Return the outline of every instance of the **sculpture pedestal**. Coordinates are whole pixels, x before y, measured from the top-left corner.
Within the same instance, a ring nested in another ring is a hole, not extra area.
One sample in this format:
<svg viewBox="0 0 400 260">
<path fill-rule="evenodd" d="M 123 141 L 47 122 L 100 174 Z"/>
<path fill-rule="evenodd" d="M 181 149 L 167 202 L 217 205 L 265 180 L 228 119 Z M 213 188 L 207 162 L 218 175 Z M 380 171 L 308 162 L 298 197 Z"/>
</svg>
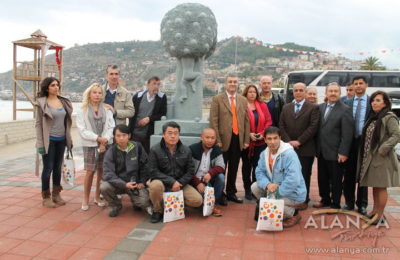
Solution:
<svg viewBox="0 0 400 260">
<path fill-rule="evenodd" d="M 166 119 L 168 120 L 155 121 L 154 133 L 150 139 L 150 147 L 160 142 L 162 138 L 162 127 L 165 123 L 170 121 L 174 121 L 179 124 L 181 128 L 180 133 L 180 139 L 183 144 L 187 146 L 200 141 L 200 135 L 204 128 L 209 128 L 209 121 L 205 120 L 194 121 L 194 120 L 171 119 Z"/>
</svg>

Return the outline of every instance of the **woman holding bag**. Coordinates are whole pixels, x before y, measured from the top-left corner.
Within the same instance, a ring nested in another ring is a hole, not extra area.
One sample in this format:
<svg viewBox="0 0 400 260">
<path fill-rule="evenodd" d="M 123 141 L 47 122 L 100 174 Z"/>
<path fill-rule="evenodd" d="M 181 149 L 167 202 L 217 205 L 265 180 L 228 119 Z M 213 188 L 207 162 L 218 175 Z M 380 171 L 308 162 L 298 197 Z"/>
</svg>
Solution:
<svg viewBox="0 0 400 260">
<path fill-rule="evenodd" d="M 95 83 L 85 90 L 83 94 L 82 109 L 78 112 L 77 119 L 77 125 L 82 141 L 84 156 L 84 168 L 86 171 L 84 182 L 84 196 L 81 209 L 85 211 L 89 209 L 89 198 L 93 180 L 94 174 L 97 170 L 96 190 L 95 193 L 94 203 L 101 207 L 105 206 L 105 202 L 100 199 L 100 182 L 102 178 L 103 168 L 103 160 L 107 145 L 112 144 L 113 133 L 112 134 L 115 123 L 112 112 L 106 108 L 103 102 L 104 96 L 103 90 L 99 84 Z"/>
<path fill-rule="evenodd" d="M 387 187 L 400 187 L 400 182 L 399 167 L 397 157 L 394 148 L 400 140 L 400 133 L 398 120 L 396 116 L 391 110 L 391 103 L 388 95 L 382 91 L 376 91 L 371 95 L 370 100 L 371 106 L 373 111 L 370 115 L 364 127 L 360 147 L 358 164 L 359 174 L 359 186 L 373 187 L 373 197 L 374 201 L 373 208 L 367 217 L 371 218 L 372 224 L 377 224 L 382 219 L 388 196 L 387 191 Z"/>
<path fill-rule="evenodd" d="M 261 102 L 257 88 L 255 85 L 247 85 L 243 92 L 243 96 L 247 98 L 248 104 L 248 115 L 250 127 L 250 143 L 248 148 L 242 151 L 242 175 L 245 192 L 245 198 L 248 200 L 252 200 L 251 188 L 251 184 L 256 181 L 255 174 L 255 170 L 257 166 L 260 154 L 266 147 L 263 135 L 265 129 L 272 125 L 272 120 L 267 105 L 263 102 Z"/>
<path fill-rule="evenodd" d="M 71 117 L 73 109 L 72 104 L 69 99 L 59 95 L 60 88 L 60 84 L 59 80 L 53 77 L 46 77 L 41 83 L 36 104 L 35 103 L 36 119 L 35 125 L 36 131 L 36 145 L 38 153 L 42 155 L 43 167 L 41 178 L 42 184 L 42 196 L 43 200 L 42 205 L 49 208 L 54 208 L 58 205 L 65 205 L 65 201 L 61 198 L 60 193 L 62 189 L 61 183 L 61 169 L 66 145 L 70 152 L 72 146 L 71 131 L 72 119 Z M 53 182 L 53 192 L 50 194 L 50 179 L 51 173 Z"/>
</svg>

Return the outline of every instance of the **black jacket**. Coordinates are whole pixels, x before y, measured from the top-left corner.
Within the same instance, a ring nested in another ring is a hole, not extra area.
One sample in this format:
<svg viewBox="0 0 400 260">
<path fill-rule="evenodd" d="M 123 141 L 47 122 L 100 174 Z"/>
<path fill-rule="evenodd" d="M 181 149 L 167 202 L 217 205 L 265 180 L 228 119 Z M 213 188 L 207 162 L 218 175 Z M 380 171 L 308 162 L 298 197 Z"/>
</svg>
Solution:
<svg viewBox="0 0 400 260">
<path fill-rule="evenodd" d="M 176 180 L 184 186 L 190 182 L 194 173 L 194 166 L 190 149 L 184 145 L 179 141 L 175 153 L 171 155 L 163 139 L 159 143 L 155 145 L 150 149 L 149 158 L 148 162 L 150 170 L 150 179 L 157 179 L 162 181 L 166 189 L 170 189 Z"/>
<path fill-rule="evenodd" d="M 167 98 L 165 94 L 161 92 L 159 92 L 155 97 L 155 102 L 153 110 L 151 115 L 148 129 L 147 136 L 151 136 L 154 132 L 154 121 L 156 121 L 160 120 L 162 116 L 166 116 L 167 112 Z M 129 120 L 129 127 L 132 134 L 135 126 L 135 124 L 134 126 L 139 111 L 140 105 L 142 98 L 146 96 L 147 94 L 147 90 L 143 91 L 142 91 L 135 94 L 132 99 L 135 110 L 135 115 L 131 118 Z"/>
<path fill-rule="evenodd" d="M 145 184 L 148 179 L 149 171 L 147 162 L 148 157 L 142 145 L 138 142 L 130 141 L 134 145 L 133 149 L 128 152 L 122 151 L 118 149 L 116 144 L 113 144 L 107 151 L 104 158 L 103 171 L 103 180 L 108 182 L 117 188 L 124 189 L 127 182 L 135 182 Z"/>
</svg>

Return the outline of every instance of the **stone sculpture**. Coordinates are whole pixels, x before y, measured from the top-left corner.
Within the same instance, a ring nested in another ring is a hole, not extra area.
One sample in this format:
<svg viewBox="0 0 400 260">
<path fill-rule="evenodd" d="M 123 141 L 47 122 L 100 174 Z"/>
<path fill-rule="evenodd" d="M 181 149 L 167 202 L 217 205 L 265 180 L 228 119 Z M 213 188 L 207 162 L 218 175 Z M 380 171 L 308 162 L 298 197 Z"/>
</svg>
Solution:
<svg viewBox="0 0 400 260">
<path fill-rule="evenodd" d="M 191 120 L 196 119 L 200 120 L 202 116 L 203 82 L 203 62 L 215 51 L 217 40 L 217 23 L 214 15 L 208 7 L 197 3 L 185 3 L 177 6 L 166 13 L 161 23 L 161 41 L 167 52 L 173 57 L 177 57 L 176 84 L 176 92 L 174 100 L 174 117 L 178 119 L 184 119 Z"/>
</svg>

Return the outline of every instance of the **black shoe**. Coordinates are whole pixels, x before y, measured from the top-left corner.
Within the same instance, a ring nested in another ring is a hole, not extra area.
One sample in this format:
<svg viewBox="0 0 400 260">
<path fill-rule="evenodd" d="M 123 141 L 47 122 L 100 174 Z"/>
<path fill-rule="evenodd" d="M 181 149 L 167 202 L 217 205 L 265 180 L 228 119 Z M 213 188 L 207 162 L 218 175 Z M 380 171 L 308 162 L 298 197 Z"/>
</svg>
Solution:
<svg viewBox="0 0 400 260">
<path fill-rule="evenodd" d="M 261 201 L 257 200 L 255 211 L 254 218 L 255 221 L 258 221 L 259 216 L 259 212 L 260 202 Z"/>
<path fill-rule="evenodd" d="M 354 210 L 354 206 L 349 206 L 347 203 L 343 208 L 343 210 L 352 211 Z"/>
<path fill-rule="evenodd" d="M 133 210 L 136 211 L 140 211 L 143 209 L 140 207 L 136 206 L 132 206 Z"/>
<path fill-rule="evenodd" d="M 109 217 L 116 217 L 119 213 L 119 209 L 120 211 L 121 207 L 110 207 L 109 213 Z"/>
<path fill-rule="evenodd" d="M 367 215 L 367 212 L 366 207 L 359 207 L 357 211 L 359 213 L 363 215 Z"/>
<path fill-rule="evenodd" d="M 243 201 L 240 197 L 239 199 L 235 194 L 233 195 L 227 196 L 227 200 L 230 201 L 237 203 L 243 203 Z"/>
<path fill-rule="evenodd" d="M 151 223 L 157 223 L 162 221 L 163 219 L 163 214 L 160 212 L 153 212 L 153 213 L 150 220 Z"/>
<path fill-rule="evenodd" d="M 386 221 L 386 217 L 384 215 L 380 218 L 379 218 L 375 221 L 370 224 L 372 225 L 376 225 L 380 224 L 381 225 L 385 225 L 387 220 Z"/>
<path fill-rule="evenodd" d="M 227 201 L 227 197 L 225 193 L 223 192 L 221 196 L 221 201 L 220 205 L 225 206 L 229 205 L 228 204 Z"/>
<path fill-rule="evenodd" d="M 221 201 L 217 204 L 223 206 L 227 206 L 228 204 L 227 200 L 225 199 L 223 200 L 222 198 Z"/>
<path fill-rule="evenodd" d="M 252 194 L 252 192 L 250 190 L 246 190 L 245 193 L 245 197 L 246 199 L 251 201 L 253 197 Z"/>
<path fill-rule="evenodd" d="M 333 204 L 333 202 L 330 206 L 331 209 L 341 209 L 340 205 L 336 204 Z"/>
</svg>

